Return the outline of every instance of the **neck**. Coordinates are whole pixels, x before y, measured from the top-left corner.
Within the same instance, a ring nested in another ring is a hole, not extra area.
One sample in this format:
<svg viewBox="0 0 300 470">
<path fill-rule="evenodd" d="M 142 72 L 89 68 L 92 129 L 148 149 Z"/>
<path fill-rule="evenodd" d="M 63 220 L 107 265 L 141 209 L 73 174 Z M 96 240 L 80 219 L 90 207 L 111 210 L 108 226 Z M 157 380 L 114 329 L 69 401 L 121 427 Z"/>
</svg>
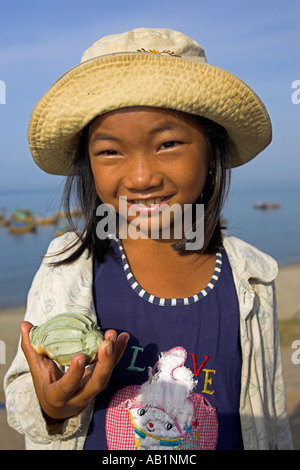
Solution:
<svg viewBox="0 0 300 470">
<path fill-rule="evenodd" d="M 130 238 L 122 239 L 122 242 L 125 252 L 134 252 L 140 255 L 143 253 L 146 255 L 147 253 L 147 258 L 153 256 L 157 257 L 164 256 L 169 256 L 172 258 L 176 258 L 181 256 L 179 252 L 174 249 L 174 244 L 178 240 L 162 239 L 157 239 L 139 238 L 135 240 Z"/>
</svg>

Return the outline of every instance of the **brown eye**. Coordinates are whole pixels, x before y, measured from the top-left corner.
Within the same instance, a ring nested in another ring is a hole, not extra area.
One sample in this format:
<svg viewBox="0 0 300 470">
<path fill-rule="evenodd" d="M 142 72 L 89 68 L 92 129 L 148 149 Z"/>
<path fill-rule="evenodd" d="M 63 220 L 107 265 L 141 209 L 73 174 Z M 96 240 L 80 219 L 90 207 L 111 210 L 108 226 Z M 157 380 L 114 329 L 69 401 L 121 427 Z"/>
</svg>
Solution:
<svg viewBox="0 0 300 470">
<path fill-rule="evenodd" d="M 104 150 L 106 151 L 102 151 L 97 154 L 100 155 L 107 155 L 109 156 L 118 154 L 118 152 L 113 150 Z"/>
<path fill-rule="evenodd" d="M 160 148 L 164 150 L 165 149 L 169 149 L 174 147 L 180 144 L 182 142 L 176 141 L 169 141 L 162 144 Z"/>
</svg>

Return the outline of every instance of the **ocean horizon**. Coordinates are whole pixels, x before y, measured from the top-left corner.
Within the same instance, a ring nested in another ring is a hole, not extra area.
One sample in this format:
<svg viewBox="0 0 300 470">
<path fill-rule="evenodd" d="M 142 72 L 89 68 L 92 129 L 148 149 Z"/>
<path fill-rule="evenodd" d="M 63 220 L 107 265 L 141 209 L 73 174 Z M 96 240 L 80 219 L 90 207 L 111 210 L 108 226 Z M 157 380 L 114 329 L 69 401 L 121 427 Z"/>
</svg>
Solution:
<svg viewBox="0 0 300 470">
<path fill-rule="evenodd" d="M 271 181 L 254 185 L 250 184 L 240 184 L 233 181 L 227 202 L 222 213 L 226 221 L 226 233 L 242 239 L 274 257 L 279 265 L 291 264 L 300 262 L 300 185 L 298 181 L 276 183 Z M 56 225 L 39 225 L 34 232 L 18 235 L 11 235 L 7 227 L 0 227 L 0 309 L 25 305 L 28 291 L 34 276 L 51 241 L 56 235 Z M 33 211 L 35 215 L 46 217 L 51 216 L 61 208 L 62 185 L 55 188 L 39 189 L 32 188 L 12 190 L 12 189 L 0 190 L 0 206 L 5 208 L 8 216 L 15 208 L 27 208 Z M 282 206 L 278 209 L 262 210 L 253 208 L 256 202 L 265 202 L 278 203 Z"/>
</svg>

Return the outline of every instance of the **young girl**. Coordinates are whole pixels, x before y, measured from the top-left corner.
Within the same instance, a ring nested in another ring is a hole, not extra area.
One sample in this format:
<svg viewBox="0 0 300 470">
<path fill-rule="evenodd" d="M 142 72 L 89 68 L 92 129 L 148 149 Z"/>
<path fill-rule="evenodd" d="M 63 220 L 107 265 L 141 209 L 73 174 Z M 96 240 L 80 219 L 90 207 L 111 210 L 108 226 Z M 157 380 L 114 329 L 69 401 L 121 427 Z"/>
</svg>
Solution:
<svg viewBox="0 0 300 470">
<path fill-rule="evenodd" d="M 220 216 L 227 190 L 230 168 L 245 164 L 266 147 L 271 139 L 270 119 L 262 102 L 246 84 L 231 74 L 207 63 L 203 49 L 194 41 L 181 33 L 165 29 L 137 29 L 123 34 L 104 37 L 85 52 L 81 63 L 61 77 L 42 98 L 32 113 L 28 135 L 33 158 L 42 169 L 53 174 L 67 175 L 65 199 L 68 208 L 75 185 L 85 224 L 83 232 L 74 231 L 53 241 L 31 287 L 25 320 L 21 325 L 22 345 L 5 378 L 6 402 L 9 424 L 26 436 L 27 449 L 194 449 L 290 449 L 291 444 L 282 377 L 274 286 L 278 266 L 273 259 L 238 239 L 226 236 L 221 232 Z M 97 322 L 105 334 L 105 340 L 99 348 L 97 364 L 86 368 L 83 354 L 77 354 L 66 372 L 49 359 L 37 355 L 30 345 L 28 333 L 31 328 L 62 312 L 81 312 Z M 204 226 L 198 211 L 204 205 Z M 198 241 L 199 228 L 203 230 L 203 244 Z M 106 220 L 104 208 L 112 215 Z"/>
</svg>

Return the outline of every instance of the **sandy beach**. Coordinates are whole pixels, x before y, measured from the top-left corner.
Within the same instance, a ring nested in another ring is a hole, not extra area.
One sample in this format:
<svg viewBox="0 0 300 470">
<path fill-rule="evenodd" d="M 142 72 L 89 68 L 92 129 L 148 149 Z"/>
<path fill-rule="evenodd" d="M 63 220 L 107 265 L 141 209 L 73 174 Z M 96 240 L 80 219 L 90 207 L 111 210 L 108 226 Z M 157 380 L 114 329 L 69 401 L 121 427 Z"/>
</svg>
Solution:
<svg viewBox="0 0 300 470">
<path fill-rule="evenodd" d="M 282 354 L 288 410 L 293 437 L 295 450 L 300 450 L 300 364 L 293 364 L 292 356 L 295 351 L 292 347 L 293 341 L 300 339 L 300 264 L 292 265 L 280 267 L 279 275 L 276 281 Z M 18 307 L 2 310 L 0 312 L 0 336 L 1 344 L 5 343 L 5 361 L 1 355 L 0 369 L 0 450 L 20 450 L 24 449 L 24 441 L 23 436 L 19 434 L 8 426 L 6 421 L 5 402 L 3 387 L 3 378 L 14 357 L 19 339 L 19 324 L 23 319 L 25 311 L 25 307 Z"/>
</svg>

